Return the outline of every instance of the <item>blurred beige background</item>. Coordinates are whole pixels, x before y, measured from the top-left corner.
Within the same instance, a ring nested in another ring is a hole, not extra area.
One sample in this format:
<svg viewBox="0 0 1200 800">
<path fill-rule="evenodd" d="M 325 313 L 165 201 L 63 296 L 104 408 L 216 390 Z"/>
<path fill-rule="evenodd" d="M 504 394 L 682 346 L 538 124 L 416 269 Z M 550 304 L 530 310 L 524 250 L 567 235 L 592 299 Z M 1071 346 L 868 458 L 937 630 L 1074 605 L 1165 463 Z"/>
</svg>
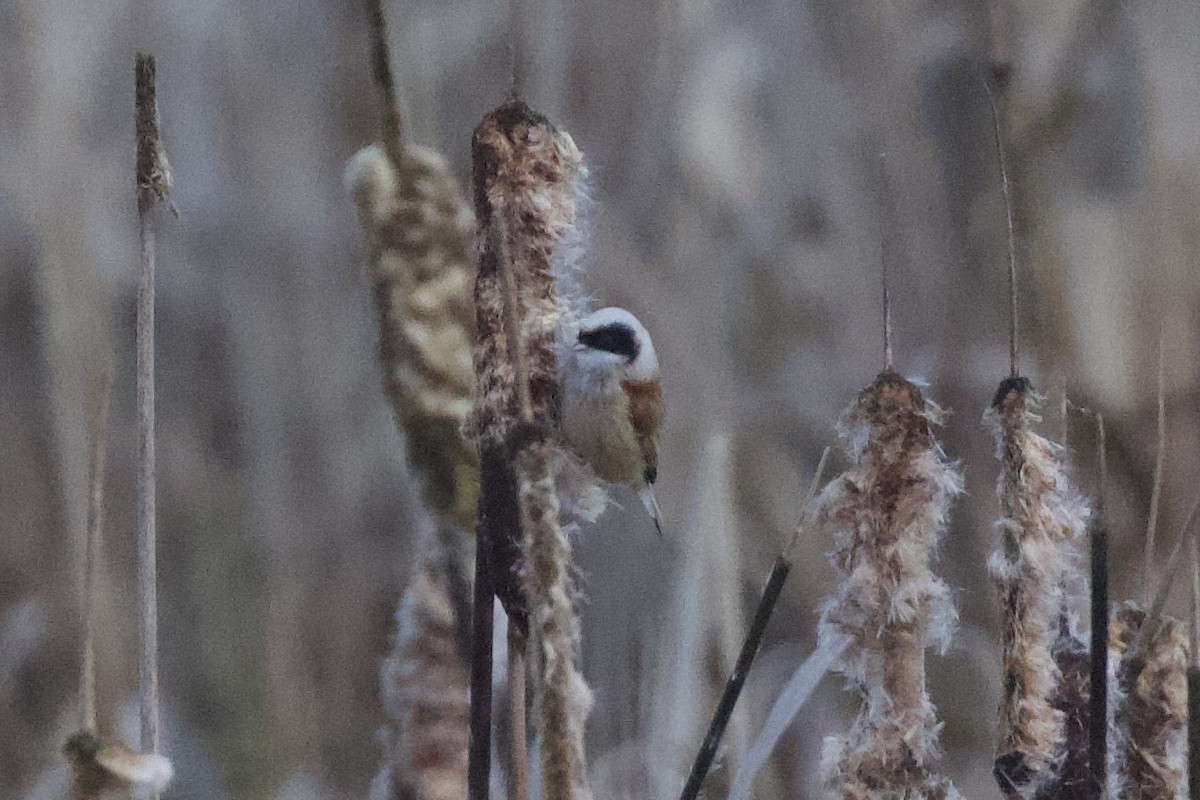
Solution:
<svg viewBox="0 0 1200 800">
<path fill-rule="evenodd" d="M 1061 438 L 1060 394 L 1109 417 L 1114 598 L 1135 596 L 1153 464 L 1155 343 L 1160 323 L 1165 335 L 1169 440 L 1159 556 L 1164 557 L 1196 490 L 1198 422 L 1200 163 L 1200 5 L 1188 0 L 1133 4 L 1104 0 L 982 2 L 523 0 L 528 101 L 569 129 L 591 163 L 595 204 L 587 281 L 599 302 L 630 307 L 654 333 L 669 401 L 660 477 L 669 533 L 658 541 L 631 495 L 579 540 L 585 671 L 597 694 L 588 739 L 599 797 L 671 798 L 680 786 L 771 560 L 798 517 L 802 493 L 839 412 L 880 368 L 879 253 L 890 263 L 898 369 L 929 381 L 931 396 L 954 411 L 942 440 L 968 481 L 942 550 L 940 570 L 957 589 L 963 624 L 952 653 L 931 660 L 932 693 L 944 719 L 948 770 L 968 797 L 996 796 L 990 773 L 1000 663 L 996 608 L 983 564 L 995 542 L 994 447 L 979 419 L 1008 363 L 1004 212 L 982 76 L 994 60 L 1013 65 L 1004 116 L 1019 238 L 1023 369 L 1049 398 L 1044 430 Z M 0 5 L 0 711 L 0 797 L 46 800 L 63 796 L 60 742 L 77 721 L 80 544 L 85 520 L 87 422 L 105 358 L 115 363 L 100 664 L 100 728 L 127 733 L 135 684 L 133 334 L 137 236 L 132 184 L 134 51 L 157 54 L 164 138 L 174 169 L 179 220 L 161 215 L 158 276 L 160 609 L 165 740 L 179 773 L 167 796 L 181 800 L 363 798 L 379 757 L 377 670 L 422 514 L 379 379 L 374 314 L 362 272 L 362 240 L 340 177 L 345 160 L 379 131 L 364 6 L 330 0 L 73 3 L 61 0 L 12 0 Z M 508 89 L 508 7 L 479 0 L 386 2 L 401 103 L 414 141 L 439 147 L 466 178 L 472 126 Z M 817 606 L 833 585 L 825 541 L 809 541 L 790 581 L 718 764 L 727 776 L 792 669 L 812 647 Z M 758 785 L 761 798 L 815 796 L 821 735 L 847 726 L 855 703 L 827 678 Z M 1085 490 L 1095 485 L 1092 423 L 1075 416 L 1069 430 Z M 880 191 L 878 153 L 886 153 L 890 192 Z"/>
</svg>

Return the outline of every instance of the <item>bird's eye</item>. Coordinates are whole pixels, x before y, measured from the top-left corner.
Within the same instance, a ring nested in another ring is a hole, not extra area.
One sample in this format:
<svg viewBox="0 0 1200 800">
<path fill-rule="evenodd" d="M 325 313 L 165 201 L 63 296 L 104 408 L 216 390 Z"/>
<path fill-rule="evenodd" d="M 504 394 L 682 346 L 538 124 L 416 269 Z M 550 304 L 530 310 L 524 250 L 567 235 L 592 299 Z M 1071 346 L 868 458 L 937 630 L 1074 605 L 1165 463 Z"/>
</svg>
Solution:
<svg viewBox="0 0 1200 800">
<path fill-rule="evenodd" d="M 639 347 L 634 331 L 625 325 L 617 323 L 590 330 L 581 331 L 578 338 L 580 343 L 594 349 L 613 353 L 624 357 L 631 362 L 637 358 Z"/>
</svg>

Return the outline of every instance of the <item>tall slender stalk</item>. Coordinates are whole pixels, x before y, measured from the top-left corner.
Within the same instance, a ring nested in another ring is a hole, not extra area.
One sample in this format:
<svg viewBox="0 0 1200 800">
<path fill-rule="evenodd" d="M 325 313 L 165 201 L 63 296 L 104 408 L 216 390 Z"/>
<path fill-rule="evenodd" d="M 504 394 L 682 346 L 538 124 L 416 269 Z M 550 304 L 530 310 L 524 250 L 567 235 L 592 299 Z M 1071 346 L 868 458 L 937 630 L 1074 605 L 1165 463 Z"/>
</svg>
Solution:
<svg viewBox="0 0 1200 800">
<path fill-rule="evenodd" d="M 1166 445 L 1165 375 L 1164 370 L 1164 348 L 1163 331 L 1160 324 L 1157 346 L 1157 406 L 1156 423 L 1157 429 L 1155 462 L 1153 476 L 1153 483 L 1144 548 L 1142 585 L 1143 593 L 1143 603 L 1148 605 L 1155 594 L 1157 581 L 1155 576 L 1154 563 L 1157 525 L 1162 487 Z"/>
<path fill-rule="evenodd" d="M 831 448 L 825 447 L 803 504 L 806 508 L 803 517 L 782 553 L 776 558 L 763 589 L 751 624 L 733 670 L 729 676 L 705 737 L 680 796 L 680 800 L 695 800 L 710 769 L 725 729 L 731 717 L 761 644 L 762 638 L 791 568 L 796 546 L 803 532 L 808 529 L 808 504 L 818 491 Z"/>
<path fill-rule="evenodd" d="M 155 483 L 156 479 L 155 442 L 154 332 L 155 324 L 155 243 L 154 210 L 157 203 L 165 198 L 170 185 L 170 172 L 160 140 L 156 90 L 156 63 L 154 57 L 138 54 L 136 64 L 136 93 L 137 147 L 136 182 L 141 252 L 141 275 L 138 292 L 136 346 L 137 353 L 136 394 L 139 461 L 137 486 L 138 506 L 138 577 L 141 641 L 142 645 L 139 666 L 141 749 L 144 753 L 158 753 L 159 747 L 156 528 Z"/>
<path fill-rule="evenodd" d="M 1091 774 L 1090 797 L 1094 800 L 1104 800 L 1107 783 L 1108 726 L 1108 644 L 1109 634 L 1108 559 L 1105 508 L 1107 481 L 1106 435 L 1103 414 L 1096 413 L 1097 442 L 1099 465 L 1099 483 L 1091 527 L 1090 546 L 1090 569 L 1091 653 L 1089 716 L 1089 769 Z"/>
<path fill-rule="evenodd" d="M 101 371 L 100 384 L 97 388 L 96 409 L 92 422 L 89 446 L 89 459 L 87 529 L 84 558 L 84 578 L 82 595 L 84 628 L 84 636 L 81 673 L 81 728 L 87 731 L 96 732 L 96 666 L 95 645 L 97 626 L 100 566 L 104 513 L 104 484 L 107 448 L 106 444 L 110 408 L 112 375 L 111 364 L 106 359 Z"/>
</svg>

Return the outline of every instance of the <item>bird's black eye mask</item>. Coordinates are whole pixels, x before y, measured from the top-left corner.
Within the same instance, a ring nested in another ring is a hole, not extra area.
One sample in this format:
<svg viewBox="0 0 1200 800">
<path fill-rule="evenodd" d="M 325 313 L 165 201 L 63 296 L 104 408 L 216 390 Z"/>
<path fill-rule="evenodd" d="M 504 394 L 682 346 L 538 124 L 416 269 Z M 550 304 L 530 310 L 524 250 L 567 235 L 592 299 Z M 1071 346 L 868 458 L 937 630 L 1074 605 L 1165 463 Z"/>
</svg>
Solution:
<svg viewBox="0 0 1200 800">
<path fill-rule="evenodd" d="M 578 338 L 580 343 L 595 349 L 609 352 L 623 356 L 630 362 L 636 361 L 639 351 L 639 347 L 634 331 L 624 324 L 620 323 L 613 323 L 591 330 L 580 331 Z"/>
</svg>

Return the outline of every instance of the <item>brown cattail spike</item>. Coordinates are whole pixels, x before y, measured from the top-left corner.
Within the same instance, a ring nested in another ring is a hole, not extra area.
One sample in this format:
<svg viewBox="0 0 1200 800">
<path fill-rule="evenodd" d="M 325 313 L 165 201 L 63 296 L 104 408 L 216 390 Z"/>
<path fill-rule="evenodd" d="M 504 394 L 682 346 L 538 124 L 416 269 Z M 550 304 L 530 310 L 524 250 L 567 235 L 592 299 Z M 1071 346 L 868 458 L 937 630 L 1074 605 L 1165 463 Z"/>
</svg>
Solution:
<svg viewBox="0 0 1200 800">
<path fill-rule="evenodd" d="M 482 119 L 472 138 L 473 179 L 480 252 L 475 294 L 477 329 L 474 358 L 478 387 L 475 418 L 481 461 L 481 493 L 477 539 L 481 561 L 487 559 L 484 589 L 493 589 L 507 610 L 512 626 L 523 635 L 532 628 L 536 657 L 530 668 L 538 688 L 539 725 L 543 747 L 543 784 L 546 797 L 577 800 L 588 797 L 582 728 L 590 706 L 590 694 L 577 669 L 579 628 L 571 601 L 570 548 L 560 521 L 559 476 L 567 457 L 550 436 L 560 425 L 556 344 L 573 323 L 573 311 L 560 285 L 567 246 L 577 231 L 579 182 L 585 173 L 580 154 L 570 137 L 518 100 L 511 99 Z M 490 609 L 476 604 L 477 613 L 490 616 Z"/>
<path fill-rule="evenodd" d="M 1125 603 L 1113 616 L 1110 632 L 1110 651 L 1120 662 L 1116 669 L 1116 689 L 1114 697 L 1112 757 L 1109 768 L 1109 787 L 1114 797 L 1131 800 L 1145 798 L 1174 798 L 1180 790 L 1187 774 L 1187 633 L 1184 625 L 1173 619 L 1165 618 L 1150 638 L 1142 658 L 1132 659 L 1124 657 L 1137 639 L 1142 627 L 1148 623 L 1148 614 L 1133 603 Z"/>
<path fill-rule="evenodd" d="M 412 577 L 396 613 L 395 643 L 381 669 L 382 697 L 392 725 L 387 741 L 387 764 L 371 794 L 372 800 L 410 797 L 416 800 L 462 800 L 466 795 L 467 754 L 468 678 L 458 639 L 456 615 L 445 573 L 436 566 L 438 545 L 426 546 L 421 568 Z"/>
<path fill-rule="evenodd" d="M 565 310 L 555 291 L 555 248 L 576 226 L 575 183 L 582 170 L 581 157 L 571 138 L 520 101 L 512 101 L 487 114 L 476 129 L 473 140 L 473 161 L 476 214 L 482 235 L 475 294 L 477 330 L 474 358 L 478 390 L 475 415 L 481 460 L 481 485 L 479 537 L 492 551 L 496 591 L 514 623 L 523 631 L 528 625 L 519 580 L 520 542 L 516 535 L 520 529 L 515 483 L 509 463 L 508 438 L 520 417 L 515 366 L 507 347 L 504 326 L 504 291 L 495 226 L 505 226 L 522 316 L 518 327 L 528 360 L 530 399 L 533 419 L 554 429 L 558 423 L 557 361 L 554 346 Z"/>
<path fill-rule="evenodd" d="M 1002 546 L 989 561 L 989 568 L 998 586 L 1003 607 L 1005 691 L 1000 708 L 1000 739 L 994 773 L 1002 791 L 1012 798 L 1025 796 L 1027 786 L 1037 790 L 1054 778 L 1053 769 L 1066 750 L 1066 720 L 1057 706 L 1061 677 L 1053 650 L 1060 637 L 1060 621 L 1066 604 L 1063 582 L 1078 583 L 1082 578 L 1069 547 L 1084 534 L 1088 513 L 1087 503 L 1068 484 L 1059 456 L 1060 450 L 1032 430 L 1037 400 L 1027 379 L 1019 377 L 1003 380 L 984 419 L 993 429 L 1002 466 L 997 489 L 1001 507 Z"/>
<path fill-rule="evenodd" d="M 855 466 L 829 484 L 822 494 L 817 520 L 822 527 L 835 531 L 834 563 L 843 578 L 837 594 L 825 605 L 821 625 L 822 641 L 844 636 L 852 640 L 836 666 L 861 692 L 865 701 L 850 733 L 827 744 L 825 769 L 829 796 L 850 800 L 867 800 L 881 797 L 944 798 L 957 796 L 952 783 L 935 770 L 940 754 L 937 716 L 925 686 L 925 648 L 946 646 L 956 618 L 948 587 L 929 569 L 933 550 L 943 531 L 951 499 L 962 490 L 960 477 L 941 452 L 930 426 L 940 419 L 940 409 L 927 402 L 916 385 L 887 370 L 859 395 L 838 426 Z"/>
</svg>

